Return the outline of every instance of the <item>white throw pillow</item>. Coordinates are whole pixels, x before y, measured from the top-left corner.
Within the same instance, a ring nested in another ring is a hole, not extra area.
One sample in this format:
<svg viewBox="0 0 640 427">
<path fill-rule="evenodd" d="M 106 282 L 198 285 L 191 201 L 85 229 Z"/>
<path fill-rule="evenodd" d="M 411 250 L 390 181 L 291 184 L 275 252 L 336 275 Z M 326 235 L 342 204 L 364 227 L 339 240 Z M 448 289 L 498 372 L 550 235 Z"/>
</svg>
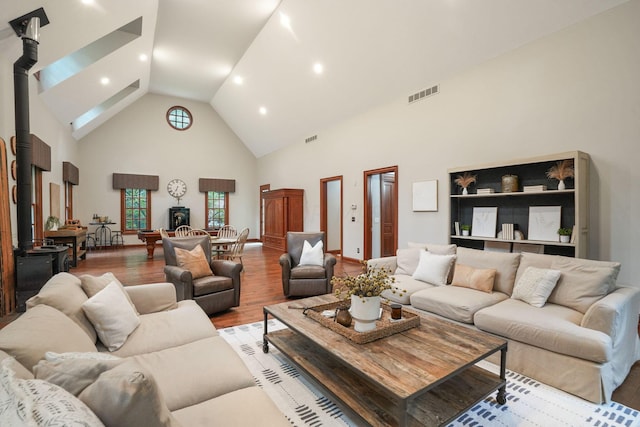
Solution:
<svg viewBox="0 0 640 427">
<path fill-rule="evenodd" d="M 305 239 L 303 246 L 302 254 L 301 255 L 299 265 L 315 265 L 322 266 L 324 257 L 323 252 L 323 242 L 319 241 L 313 246 Z"/>
<path fill-rule="evenodd" d="M 122 288 L 117 283 L 113 282 L 83 303 L 82 308 L 96 330 L 98 336 L 103 344 L 107 347 L 109 351 L 114 351 L 120 348 L 125 342 L 128 336 L 141 324 L 139 319 L 126 297 Z"/>
<path fill-rule="evenodd" d="M 420 250 L 420 259 L 417 267 L 412 276 L 415 279 L 435 285 L 442 286 L 446 285 L 449 272 L 456 258 L 456 255 L 439 255 L 433 254 L 425 250 Z"/>
<path fill-rule="evenodd" d="M 105 427 L 96 415 L 83 402 L 60 387 L 42 380 L 32 379 L 25 380 L 17 378 L 12 364 L 18 363 L 12 358 L 3 359 L 0 371 L 0 419 L 4 427 L 11 427 L 64 426 Z"/>
<path fill-rule="evenodd" d="M 45 354 L 45 360 L 52 362 L 67 360 L 92 360 L 101 361 L 120 360 L 121 358 L 117 356 L 103 352 L 71 352 L 59 353 L 47 351 Z"/>
<path fill-rule="evenodd" d="M 543 307 L 558 281 L 561 275 L 561 271 L 533 267 L 529 266 L 515 284 L 511 298 L 518 299 L 538 308 Z"/>
</svg>

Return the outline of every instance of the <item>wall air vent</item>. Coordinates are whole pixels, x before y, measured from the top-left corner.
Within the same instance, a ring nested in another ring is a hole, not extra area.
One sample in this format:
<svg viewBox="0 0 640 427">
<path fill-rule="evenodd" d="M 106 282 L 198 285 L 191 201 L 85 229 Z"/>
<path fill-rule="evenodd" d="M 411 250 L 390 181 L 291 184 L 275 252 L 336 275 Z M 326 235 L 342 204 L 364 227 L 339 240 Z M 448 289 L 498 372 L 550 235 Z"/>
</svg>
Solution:
<svg viewBox="0 0 640 427">
<path fill-rule="evenodd" d="M 416 93 L 409 96 L 408 99 L 408 103 L 410 104 L 417 101 L 421 100 L 426 97 L 439 93 L 439 87 L 440 86 L 436 85 L 429 88 L 420 91 Z"/>
<path fill-rule="evenodd" d="M 314 141 L 317 140 L 318 136 L 316 135 L 312 135 L 314 136 L 311 136 L 305 139 L 305 143 L 309 143 Z"/>
</svg>

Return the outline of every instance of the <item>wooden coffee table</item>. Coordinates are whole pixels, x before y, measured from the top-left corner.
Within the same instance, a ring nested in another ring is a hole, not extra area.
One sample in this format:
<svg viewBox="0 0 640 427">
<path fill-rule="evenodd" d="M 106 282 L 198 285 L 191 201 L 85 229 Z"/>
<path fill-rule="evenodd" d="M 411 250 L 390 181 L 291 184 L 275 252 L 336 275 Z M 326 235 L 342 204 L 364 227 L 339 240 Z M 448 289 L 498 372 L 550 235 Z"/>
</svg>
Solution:
<svg viewBox="0 0 640 427">
<path fill-rule="evenodd" d="M 304 308 L 337 301 L 333 295 L 323 295 L 264 307 L 264 333 L 263 352 L 268 352 L 270 343 L 277 348 L 339 404 L 348 415 L 374 426 L 442 425 L 448 423 L 496 390 L 498 403 L 505 404 L 506 379 L 505 374 L 507 344 L 506 340 L 430 315 L 421 315 L 420 326 L 365 344 L 357 344 L 303 314 Z M 501 354 L 500 376 L 473 365 L 500 350 Z M 267 330 L 269 314 L 289 327 L 272 333 Z"/>
</svg>

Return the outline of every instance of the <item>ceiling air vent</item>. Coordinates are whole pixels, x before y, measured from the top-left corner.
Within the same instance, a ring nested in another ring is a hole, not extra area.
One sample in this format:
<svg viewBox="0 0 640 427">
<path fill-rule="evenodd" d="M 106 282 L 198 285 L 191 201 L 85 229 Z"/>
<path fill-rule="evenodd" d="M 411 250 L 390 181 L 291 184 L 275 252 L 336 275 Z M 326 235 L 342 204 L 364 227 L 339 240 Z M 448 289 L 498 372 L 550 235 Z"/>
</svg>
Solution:
<svg viewBox="0 0 640 427">
<path fill-rule="evenodd" d="M 440 86 L 436 85 L 435 86 L 422 90 L 421 91 L 411 95 L 408 98 L 408 103 L 410 104 L 414 102 L 418 101 L 426 97 L 437 94 L 439 91 L 439 87 Z"/>
<path fill-rule="evenodd" d="M 314 136 L 311 136 L 305 139 L 305 143 L 309 143 L 314 141 L 317 140 L 318 136 L 316 135 L 312 135 Z"/>
</svg>

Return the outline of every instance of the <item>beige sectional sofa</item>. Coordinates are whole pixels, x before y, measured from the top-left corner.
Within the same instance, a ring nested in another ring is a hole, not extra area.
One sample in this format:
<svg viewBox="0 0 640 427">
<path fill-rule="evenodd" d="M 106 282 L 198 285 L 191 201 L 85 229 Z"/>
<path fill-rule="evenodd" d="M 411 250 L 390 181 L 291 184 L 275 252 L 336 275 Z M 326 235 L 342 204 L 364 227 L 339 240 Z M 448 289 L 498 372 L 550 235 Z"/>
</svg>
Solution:
<svg viewBox="0 0 640 427">
<path fill-rule="evenodd" d="M 218 333 L 200 307 L 192 300 L 176 301 L 175 286 L 167 283 L 120 287 L 126 294 L 139 321 L 137 326 L 117 350 L 109 351 L 97 336 L 109 328 L 109 324 L 100 325 L 98 333 L 82 308 L 89 299 L 88 295 L 103 289 L 115 279 L 110 273 L 99 277 L 85 276 L 77 277 L 67 273 L 60 273 L 49 280 L 38 294 L 28 301 L 26 312 L 0 331 L 0 425 L 44 425 L 43 419 L 48 417 L 56 421 L 51 425 L 82 425 L 243 426 L 249 425 L 284 426 L 291 425 L 263 390 L 256 386 L 254 379 L 239 357 Z"/>
<path fill-rule="evenodd" d="M 393 293 L 387 291 L 382 295 L 389 299 L 508 339 L 507 368 L 596 403 L 609 402 L 612 393 L 625 379 L 631 367 L 640 357 L 640 342 L 638 338 L 638 314 L 640 310 L 640 290 L 616 285 L 620 264 L 616 263 L 528 253 L 511 253 L 484 251 L 446 245 L 411 244 L 409 249 L 399 249 L 396 256 L 369 260 L 369 266 L 386 268 L 393 272 L 399 292 Z M 534 306 L 528 295 L 523 299 L 522 295 L 533 274 L 554 274 L 558 279 L 541 307 Z M 421 260 L 421 251 L 437 255 L 436 276 L 441 275 L 448 255 L 451 259 L 451 271 L 438 286 L 416 278 L 420 270 L 424 273 L 426 261 Z M 456 276 L 460 271 L 471 272 L 485 278 L 489 277 L 493 285 L 491 290 L 483 292 Z"/>
</svg>

